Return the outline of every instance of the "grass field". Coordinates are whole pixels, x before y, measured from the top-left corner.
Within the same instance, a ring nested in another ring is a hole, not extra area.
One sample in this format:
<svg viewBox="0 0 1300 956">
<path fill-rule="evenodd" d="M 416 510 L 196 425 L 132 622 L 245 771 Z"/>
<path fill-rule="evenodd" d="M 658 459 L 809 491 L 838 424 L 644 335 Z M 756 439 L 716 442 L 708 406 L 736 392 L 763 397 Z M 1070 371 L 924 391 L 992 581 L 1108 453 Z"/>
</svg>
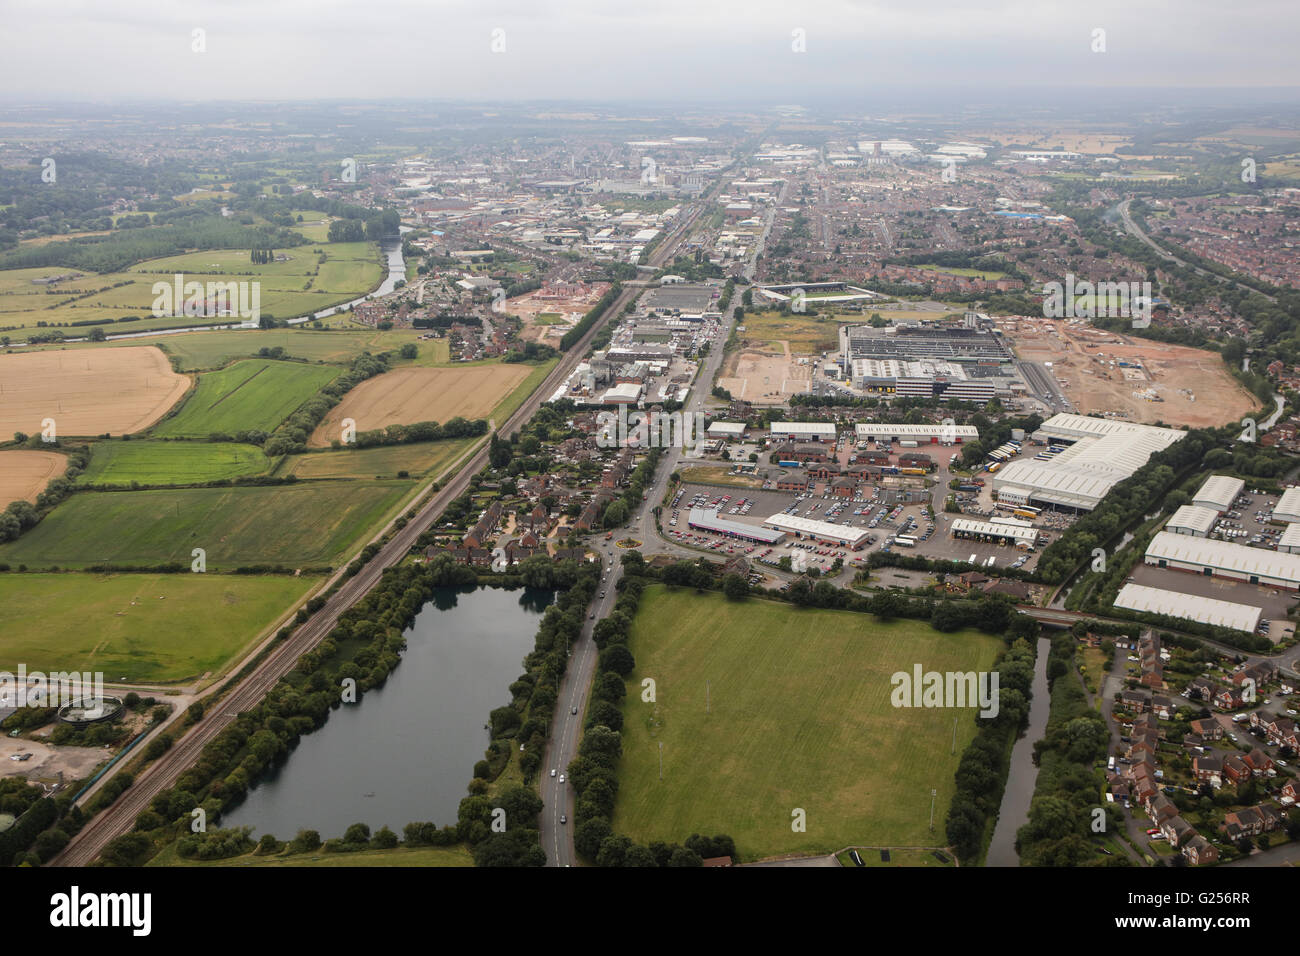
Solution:
<svg viewBox="0 0 1300 956">
<path fill-rule="evenodd" d="M 558 362 L 558 358 L 533 365 L 523 365 L 528 371 L 528 375 L 492 409 L 489 417 L 500 425 L 513 413 L 540 384 Z"/>
<path fill-rule="evenodd" d="M 932 846 L 940 842 L 959 757 L 976 730 L 974 710 L 904 709 L 890 706 L 891 674 L 920 663 L 926 671 L 987 671 L 1002 645 L 996 638 L 968 631 L 943 634 L 913 619 L 890 622 L 851 612 L 807 609 L 753 599 L 737 604 L 717 595 L 654 586 L 645 592 L 629 640 L 638 665 L 629 677 L 614 829 L 640 843 L 683 840 L 692 833 L 730 833 L 744 862 L 772 856 L 828 853 L 849 845 Z M 646 677 L 656 680 L 657 703 L 642 703 L 642 681 Z M 806 833 L 792 832 L 792 810 L 806 811 Z M 935 834 L 928 829 L 932 788 L 937 790 Z M 658 779 L 659 742 L 663 743 L 663 782 Z M 956 750 L 953 754 L 954 717 L 958 716 Z M 706 680 L 711 684 L 706 715 Z"/>
<path fill-rule="evenodd" d="M 144 484 L 191 484 L 261 474 L 269 470 L 271 462 L 256 446 L 232 443 L 137 441 L 101 441 L 93 444 L 91 460 L 80 481 L 87 484 L 128 484 L 134 481 Z"/>
<path fill-rule="evenodd" d="M 107 433 L 121 434 L 138 431 L 154 423 L 184 395 L 190 384 L 186 378 L 173 372 L 165 356 L 156 348 L 140 346 L 99 351 L 15 353 L 0 355 L 0 434 L 7 438 L 17 431 L 33 434 L 41 433 L 44 419 L 54 419 L 56 436 L 92 436 Z"/>
<path fill-rule="evenodd" d="M 363 532 L 372 527 L 413 486 L 411 481 L 327 482 L 279 486 L 78 493 L 16 541 L 0 546 L 0 561 L 37 567 L 82 567 L 107 562 L 131 565 L 151 565 L 176 561 L 189 565 L 193 548 L 204 548 L 209 571 L 226 570 L 243 565 L 274 563 L 298 567 L 336 563 Z"/>
<path fill-rule="evenodd" d="M 881 860 L 881 852 L 878 847 L 858 850 L 865 868 L 914 867 L 951 868 L 956 865 L 953 855 L 942 850 L 948 862 L 942 862 L 934 856 L 934 850 L 913 848 L 889 848 L 889 862 Z M 847 851 L 836 856 L 841 866 L 853 869 L 858 868 Z"/>
<path fill-rule="evenodd" d="M 283 467 L 283 474 L 291 474 L 301 478 L 352 478 L 395 477 L 398 471 L 407 471 L 412 478 L 439 472 L 453 462 L 473 443 L 475 439 L 457 439 L 437 442 L 372 448 L 355 450 L 329 451 L 290 456 Z"/>
<path fill-rule="evenodd" d="M 496 363 L 445 368 L 401 367 L 364 381 L 346 394 L 341 402 L 330 411 L 312 435 L 308 444 L 324 448 L 340 434 L 340 423 L 347 418 L 354 419 L 358 432 L 379 429 L 392 424 L 411 424 L 424 421 L 445 422 L 459 415 L 468 419 L 486 418 L 521 385 L 525 383 L 535 369 L 529 365 Z"/>
<path fill-rule="evenodd" d="M 17 449 L 0 451 L 0 506 L 19 499 L 35 502 L 37 496 L 45 487 L 51 478 L 61 475 L 65 471 L 68 459 L 63 454 L 34 450 Z"/>
<path fill-rule="evenodd" d="M 260 577 L 187 573 L 168 575 L 138 574 L 100 575 L 66 573 L 62 574 L 0 574 L 0 668 L 13 672 L 21 661 L 31 670 L 101 670 L 106 681 L 153 682 L 185 681 L 225 667 L 265 629 L 303 597 L 320 579 L 282 575 Z"/>
<path fill-rule="evenodd" d="M 201 373 L 197 388 L 177 414 L 159 425 L 154 432 L 158 437 L 204 437 L 213 433 L 229 434 L 256 429 L 271 431 L 322 387 L 342 373 L 339 368 L 269 360 L 244 360 L 220 371 Z"/>
<path fill-rule="evenodd" d="M 792 352 L 806 354 L 838 348 L 838 329 L 842 322 L 861 321 L 861 317 L 850 318 L 846 316 L 839 320 L 832 315 L 783 315 L 777 311 L 746 315 L 744 322 L 745 331 L 738 334 L 742 342 L 752 347 L 780 348 L 780 342 L 787 342 Z"/>
<path fill-rule="evenodd" d="M 181 859 L 175 852 L 175 844 L 171 844 L 145 866 L 256 867 L 473 867 L 473 858 L 465 845 L 445 847 L 399 847 L 389 850 L 367 850 L 351 853 L 325 853 L 320 851 L 287 855 L 263 856 L 248 854 L 230 859 L 213 861 L 193 861 Z M 294 834 L 277 834 L 283 840 L 291 839 Z"/>
<path fill-rule="evenodd" d="M 49 285 L 34 284 L 33 279 L 71 274 L 76 271 L 62 266 L 0 271 L 0 326 L 28 328 L 42 321 L 52 325 L 85 320 L 137 318 L 128 325 L 115 322 L 104 327 L 107 332 L 144 330 L 178 325 L 175 316 L 157 318 L 152 315 L 154 282 L 172 282 L 179 272 L 187 282 L 259 281 L 259 312 L 283 319 L 309 314 L 350 300 L 370 291 L 380 283 L 384 273 L 376 243 L 319 243 L 275 251 L 290 258 L 286 262 L 251 264 L 248 249 L 204 251 L 146 261 L 121 272 L 82 275 Z M 64 329 L 70 337 L 86 333 L 86 328 Z M 325 263 L 318 261 L 323 250 Z"/>
</svg>

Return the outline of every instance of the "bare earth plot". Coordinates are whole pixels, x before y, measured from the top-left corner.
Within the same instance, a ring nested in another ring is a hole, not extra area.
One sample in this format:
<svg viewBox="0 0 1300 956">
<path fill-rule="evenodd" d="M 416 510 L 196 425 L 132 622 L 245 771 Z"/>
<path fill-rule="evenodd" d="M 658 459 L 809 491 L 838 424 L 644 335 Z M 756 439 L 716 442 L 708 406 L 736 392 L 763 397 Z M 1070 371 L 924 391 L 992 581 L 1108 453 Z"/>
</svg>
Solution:
<svg viewBox="0 0 1300 956">
<path fill-rule="evenodd" d="M 188 391 L 189 379 L 172 371 L 165 355 L 158 348 L 146 346 L 97 350 L 57 351 L 0 355 L 0 436 L 20 431 L 30 434 L 41 433 L 43 419 L 53 418 L 57 436 L 93 436 L 106 433 L 121 434 L 137 432 L 154 423 Z"/>
<path fill-rule="evenodd" d="M 502 399 L 527 378 L 533 368 L 522 364 L 501 364 L 453 368 L 399 368 L 367 380 L 348 392 L 341 403 L 333 408 L 313 434 L 309 445 L 324 448 L 341 435 L 341 422 L 352 418 L 359 433 L 395 424 L 412 424 L 425 421 L 445 422 L 458 416 L 470 419 L 487 417 Z"/>
<path fill-rule="evenodd" d="M 0 452 L 0 504 L 22 499 L 34 503 L 38 494 L 45 488 L 49 480 L 62 474 L 66 469 L 67 457 L 58 453 L 33 450 L 12 450 Z"/>
<path fill-rule="evenodd" d="M 785 402 L 792 395 L 809 391 L 811 386 L 811 370 L 809 365 L 801 365 L 792 357 L 788 344 L 782 343 L 784 353 L 778 354 L 762 351 L 742 351 L 728 358 L 717 383 L 729 391 L 733 397 L 755 404 L 777 404 Z"/>
</svg>

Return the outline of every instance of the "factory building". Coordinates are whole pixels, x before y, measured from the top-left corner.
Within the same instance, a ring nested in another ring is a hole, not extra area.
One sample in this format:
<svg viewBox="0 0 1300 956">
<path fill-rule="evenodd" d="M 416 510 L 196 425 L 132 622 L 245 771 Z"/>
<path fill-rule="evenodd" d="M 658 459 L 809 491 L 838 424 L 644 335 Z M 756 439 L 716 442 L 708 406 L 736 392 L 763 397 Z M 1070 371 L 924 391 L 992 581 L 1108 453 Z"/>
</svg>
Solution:
<svg viewBox="0 0 1300 956">
<path fill-rule="evenodd" d="M 1249 633 L 1255 632 L 1262 614 L 1261 609 L 1253 606 L 1224 601 L 1135 584 L 1127 583 L 1120 590 L 1114 602 L 1115 607 L 1146 613 L 1164 615 L 1221 627 L 1231 628 Z"/>
<path fill-rule="evenodd" d="M 769 431 L 769 435 L 772 442 L 802 441 L 823 441 L 832 442 L 836 440 L 836 427 L 834 423 L 800 422 L 772 422 Z"/>
<path fill-rule="evenodd" d="M 1300 590 L 1300 555 L 1275 552 L 1232 543 L 1163 532 L 1156 533 L 1148 547 L 1144 560 L 1149 565 L 1291 590 Z"/>
<path fill-rule="evenodd" d="M 1193 505 L 1212 510 L 1221 515 L 1229 511 L 1244 487 L 1243 479 L 1225 476 L 1215 475 L 1207 478 L 1193 498 Z"/>
<path fill-rule="evenodd" d="M 1219 513 L 1213 509 L 1196 505 L 1183 505 L 1177 509 L 1166 525 L 1164 530 L 1178 534 L 1190 535 L 1203 538 L 1208 536 L 1219 518 Z"/>
<path fill-rule="evenodd" d="M 913 440 L 930 443 L 961 443 L 965 441 L 974 441 L 978 439 L 978 433 L 975 426 L 937 423 L 917 424 L 860 423 L 855 426 L 855 433 L 858 441 L 901 440 Z"/>
<path fill-rule="evenodd" d="M 992 382 L 970 379 L 960 365 L 943 360 L 927 359 L 911 361 L 866 358 L 849 360 L 849 379 L 853 387 L 866 391 L 896 394 L 902 397 L 940 398 L 987 403 L 995 396 L 995 388 Z"/>
<path fill-rule="evenodd" d="M 1024 545 L 1028 546 L 1033 545 L 1037 537 L 1037 531 L 1027 522 L 998 522 L 959 518 L 951 521 L 951 534 L 955 538 L 1002 544 Z"/>
<path fill-rule="evenodd" d="M 716 510 L 697 508 L 692 508 L 689 513 L 688 524 L 690 528 L 724 535 L 767 545 L 773 545 L 782 541 L 785 536 L 782 532 L 762 527 L 747 524 L 722 518 Z"/>
<path fill-rule="evenodd" d="M 1288 488 L 1281 496 L 1273 511 L 1272 517 L 1274 521 L 1292 524 L 1300 522 L 1300 488 Z"/>
<path fill-rule="evenodd" d="M 764 525 L 771 526 L 781 531 L 792 533 L 797 537 L 808 538 L 831 545 L 846 546 L 852 550 L 860 550 L 870 535 L 867 529 L 823 521 L 782 513 L 770 517 L 764 521 Z"/>
</svg>

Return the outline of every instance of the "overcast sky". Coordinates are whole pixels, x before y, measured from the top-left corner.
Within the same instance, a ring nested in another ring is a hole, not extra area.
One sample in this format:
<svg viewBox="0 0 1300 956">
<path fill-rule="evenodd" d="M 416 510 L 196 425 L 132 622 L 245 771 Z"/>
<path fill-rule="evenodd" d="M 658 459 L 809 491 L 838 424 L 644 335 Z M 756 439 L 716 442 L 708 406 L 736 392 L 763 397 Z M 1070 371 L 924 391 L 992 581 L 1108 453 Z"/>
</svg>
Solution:
<svg viewBox="0 0 1300 956">
<path fill-rule="evenodd" d="M 952 89 L 955 99 L 978 86 L 1040 88 L 1046 86 L 1299 86 L 1300 4 L 1297 0 L 987 0 L 813 0 L 334 0 L 0 0 L 0 96 L 9 101 L 138 99 L 281 99 L 419 97 L 467 99 L 746 100 L 792 103 L 891 89 Z M 1105 29 L 1105 52 L 1092 53 L 1096 28 Z M 195 29 L 205 30 L 206 52 L 193 52 Z M 801 29 L 806 52 L 793 52 Z"/>
</svg>

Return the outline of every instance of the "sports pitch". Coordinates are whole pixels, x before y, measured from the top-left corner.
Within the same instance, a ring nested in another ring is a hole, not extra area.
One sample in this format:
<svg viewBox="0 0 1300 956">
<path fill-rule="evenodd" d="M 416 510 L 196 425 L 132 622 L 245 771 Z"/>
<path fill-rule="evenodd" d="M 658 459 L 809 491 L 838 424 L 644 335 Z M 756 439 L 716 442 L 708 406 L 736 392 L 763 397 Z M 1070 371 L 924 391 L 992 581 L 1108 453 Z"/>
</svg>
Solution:
<svg viewBox="0 0 1300 956">
<path fill-rule="evenodd" d="M 628 644 L 638 664 L 628 680 L 614 830 L 641 843 L 682 840 L 694 833 L 730 833 L 743 860 L 828 853 L 852 845 L 940 847 L 958 761 L 977 728 L 974 710 L 893 708 L 890 703 L 891 675 L 920 663 L 926 671 L 987 671 L 1002 647 L 997 638 L 970 631 L 943 634 L 914 619 L 885 622 L 866 614 L 796 607 L 755 598 L 736 604 L 719 595 L 654 586 L 645 591 Z M 642 702 L 643 679 L 655 680 L 656 702 Z M 793 830 L 795 809 L 806 813 L 806 833 Z M 932 789 L 936 790 L 933 833 L 929 828 Z M 659 779 L 659 743 L 663 743 L 663 780 Z"/>
</svg>

